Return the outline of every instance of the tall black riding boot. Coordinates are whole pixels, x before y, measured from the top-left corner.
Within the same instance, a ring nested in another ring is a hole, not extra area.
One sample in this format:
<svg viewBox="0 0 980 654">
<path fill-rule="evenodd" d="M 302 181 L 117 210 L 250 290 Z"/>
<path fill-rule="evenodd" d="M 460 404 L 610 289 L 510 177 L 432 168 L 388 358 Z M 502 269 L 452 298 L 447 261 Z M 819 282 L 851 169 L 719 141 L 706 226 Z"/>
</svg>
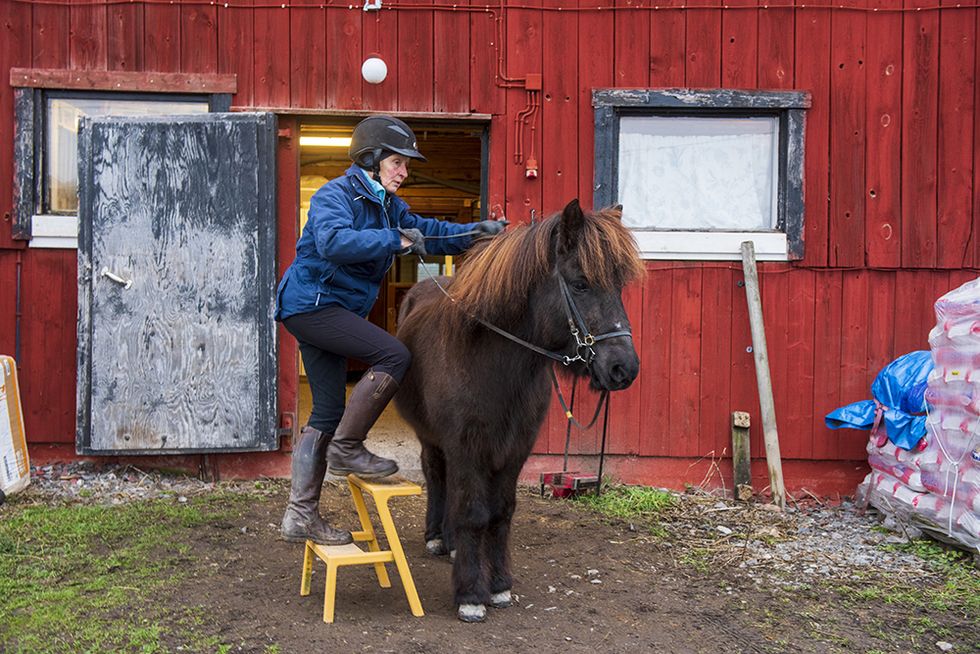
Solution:
<svg viewBox="0 0 980 654">
<path fill-rule="evenodd" d="M 389 374 L 369 369 L 355 386 L 342 418 L 330 443 L 327 456 L 328 470 L 333 475 L 344 476 L 352 473 L 364 478 L 371 479 L 385 477 L 397 472 L 398 467 L 395 461 L 377 456 L 368 451 L 363 444 L 370 430 L 398 389 L 398 383 Z"/>
<path fill-rule="evenodd" d="M 292 542 L 303 542 L 308 539 L 323 545 L 341 545 L 353 542 L 350 532 L 333 528 L 319 516 L 319 502 L 326 469 L 326 452 L 331 436 L 309 426 L 305 426 L 301 431 L 292 451 L 290 496 L 281 526 L 282 539 Z"/>
</svg>

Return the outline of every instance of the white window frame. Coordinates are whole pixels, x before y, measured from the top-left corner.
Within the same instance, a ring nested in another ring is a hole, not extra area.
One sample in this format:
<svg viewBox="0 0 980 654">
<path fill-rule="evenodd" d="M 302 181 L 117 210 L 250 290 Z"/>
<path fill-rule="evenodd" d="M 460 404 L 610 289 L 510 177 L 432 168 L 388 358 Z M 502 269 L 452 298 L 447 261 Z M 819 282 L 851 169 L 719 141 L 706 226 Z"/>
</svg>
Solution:
<svg viewBox="0 0 980 654">
<path fill-rule="evenodd" d="M 779 129 L 777 197 L 776 206 L 777 217 L 775 229 L 747 231 L 634 229 L 634 234 L 644 259 L 701 260 L 740 260 L 742 241 L 753 241 L 757 259 L 772 261 L 800 260 L 803 256 L 804 204 L 803 200 L 804 140 L 804 110 L 810 106 L 809 93 L 799 91 L 713 90 L 678 89 L 595 89 L 592 95 L 595 119 L 594 207 L 618 205 L 619 126 L 622 116 L 735 117 L 769 116 L 778 118 Z"/>
</svg>

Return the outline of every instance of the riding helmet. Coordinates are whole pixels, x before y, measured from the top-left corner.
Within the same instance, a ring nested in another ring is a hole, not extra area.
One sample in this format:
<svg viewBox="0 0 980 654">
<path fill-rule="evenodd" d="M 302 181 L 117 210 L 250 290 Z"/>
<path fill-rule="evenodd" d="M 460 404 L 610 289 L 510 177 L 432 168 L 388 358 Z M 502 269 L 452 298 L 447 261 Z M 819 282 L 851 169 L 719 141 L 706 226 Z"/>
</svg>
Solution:
<svg viewBox="0 0 980 654">
<path fill-rule="evenodd" d="M 409 126 L 400 119 L 387 115 L 376 115 L 364 119 L 354 128 L 349 153 L 350 159 L 360 167 L 370 170 L 376 169 L 382 159 L 390 154 L 395 153 L 425 162 L 426 158 L 418 151 L 415 134 Z"/>
</svg>

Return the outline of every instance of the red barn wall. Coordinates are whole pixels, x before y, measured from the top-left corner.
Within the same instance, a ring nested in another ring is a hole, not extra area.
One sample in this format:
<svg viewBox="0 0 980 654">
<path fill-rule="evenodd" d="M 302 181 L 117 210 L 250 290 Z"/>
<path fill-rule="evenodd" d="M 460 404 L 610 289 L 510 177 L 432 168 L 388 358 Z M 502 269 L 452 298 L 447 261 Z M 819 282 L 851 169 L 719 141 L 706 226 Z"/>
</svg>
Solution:
<svg viewBox="0 0 980 654">
<path fill-rule="evenodd" d="M 489 206 L 501 206 L 512 221 L 557 209 L 574 196 L 591 203 L 593 172 L 593 87 L 687 87 L 806 90 L 813 96 L 806 118 L 805 258 L 796 264 L 759 264 L 779 431 L 788 487 L 848 488 L 860 477 L 864 438 L 859 432 L 826 430 L 821 416 L 839 405 L 868 397 L 870 382 L 882 365 L 906 351 L 926 348 L 934 298 L 976 276 L 979 265 L 980 169 L 978 9 L 949 2 L 870 0 L 768 4 L 739 0 L 619 0 L 613 2 L 529 0 L 518 3 L 386 1 L 381 12 L 362 12 L 357 3 L 294 0 L 274 3 L 257 0 L 110 3 L 9 0 L 0 4 L 0 228 L 0 352 L 14 352 L 16 278 L 21 278 L 21 380 L 28 437 L 35 449 L 72 453 L 75 397 L 75 251 L 26 249 L 11 237 L 13 124 L 13 90 L 6 80 L 10 67 L 236 74 L 235 109 L 264 108 L 284 113 L 336 110 L 491 114 Z M 642 362 L 641 376 L 631 389 L 614 397 L 609 433 L 610 469 L 627 480 L 665 484 L 730 481 L 728 416 L 737 409 L 759 416 L 746 303 L 738 263 L 649 262 L 649 277 L 626 294 Z M 281 141 L 280 266 L 288 265 L 295 232 L 295 142 Z M 530 470 L 552 467 L 564 448 L 565 420 L 556 409 L 542 432 Z M 282 412 L 295 403 L 295 355 L 285 338 L 280 389 Z M 529 99 L 520 82 L 530 74 L 541 74 L 540 109 L 531 126 L 515 121 Z M 226 470 L 283 469 L 281 456 L 224 456 Z M 378 86 L 361 81 L 359 64 L 370 53 L 380 53 L 389 65 L 389 78 Z M 537 159 L 541 176 L 529 181 L 513 158 L 521 130 L 524 154 Z M 596 452 L 600 433 L 574 434 L 572 452 Z M 753 427 L 752 455 L 763 457 L 760 429 Z M 595 398 L 580 398 L 582 412 Z"/>
</svg>

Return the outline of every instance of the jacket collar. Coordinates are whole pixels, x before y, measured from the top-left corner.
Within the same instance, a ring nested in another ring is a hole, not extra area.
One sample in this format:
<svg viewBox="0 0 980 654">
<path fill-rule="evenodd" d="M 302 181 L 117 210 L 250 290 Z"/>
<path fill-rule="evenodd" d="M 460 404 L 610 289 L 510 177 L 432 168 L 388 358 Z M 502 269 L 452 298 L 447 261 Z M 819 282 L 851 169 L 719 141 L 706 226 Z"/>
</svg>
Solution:
<svg viewBox="0 0 980 654">
<path fill-rule="evenodd" d="M 384 200 L 378 196 L 377 192 L 371 185 L 366 177 L 363 169 L 356 165 L 352 165 L 346 172 L 347 177 L 351 179 L 353 184 L 356 189 L 364 194 L 364 197 L 383 207 L 385 204 Z"/>
</svg>

